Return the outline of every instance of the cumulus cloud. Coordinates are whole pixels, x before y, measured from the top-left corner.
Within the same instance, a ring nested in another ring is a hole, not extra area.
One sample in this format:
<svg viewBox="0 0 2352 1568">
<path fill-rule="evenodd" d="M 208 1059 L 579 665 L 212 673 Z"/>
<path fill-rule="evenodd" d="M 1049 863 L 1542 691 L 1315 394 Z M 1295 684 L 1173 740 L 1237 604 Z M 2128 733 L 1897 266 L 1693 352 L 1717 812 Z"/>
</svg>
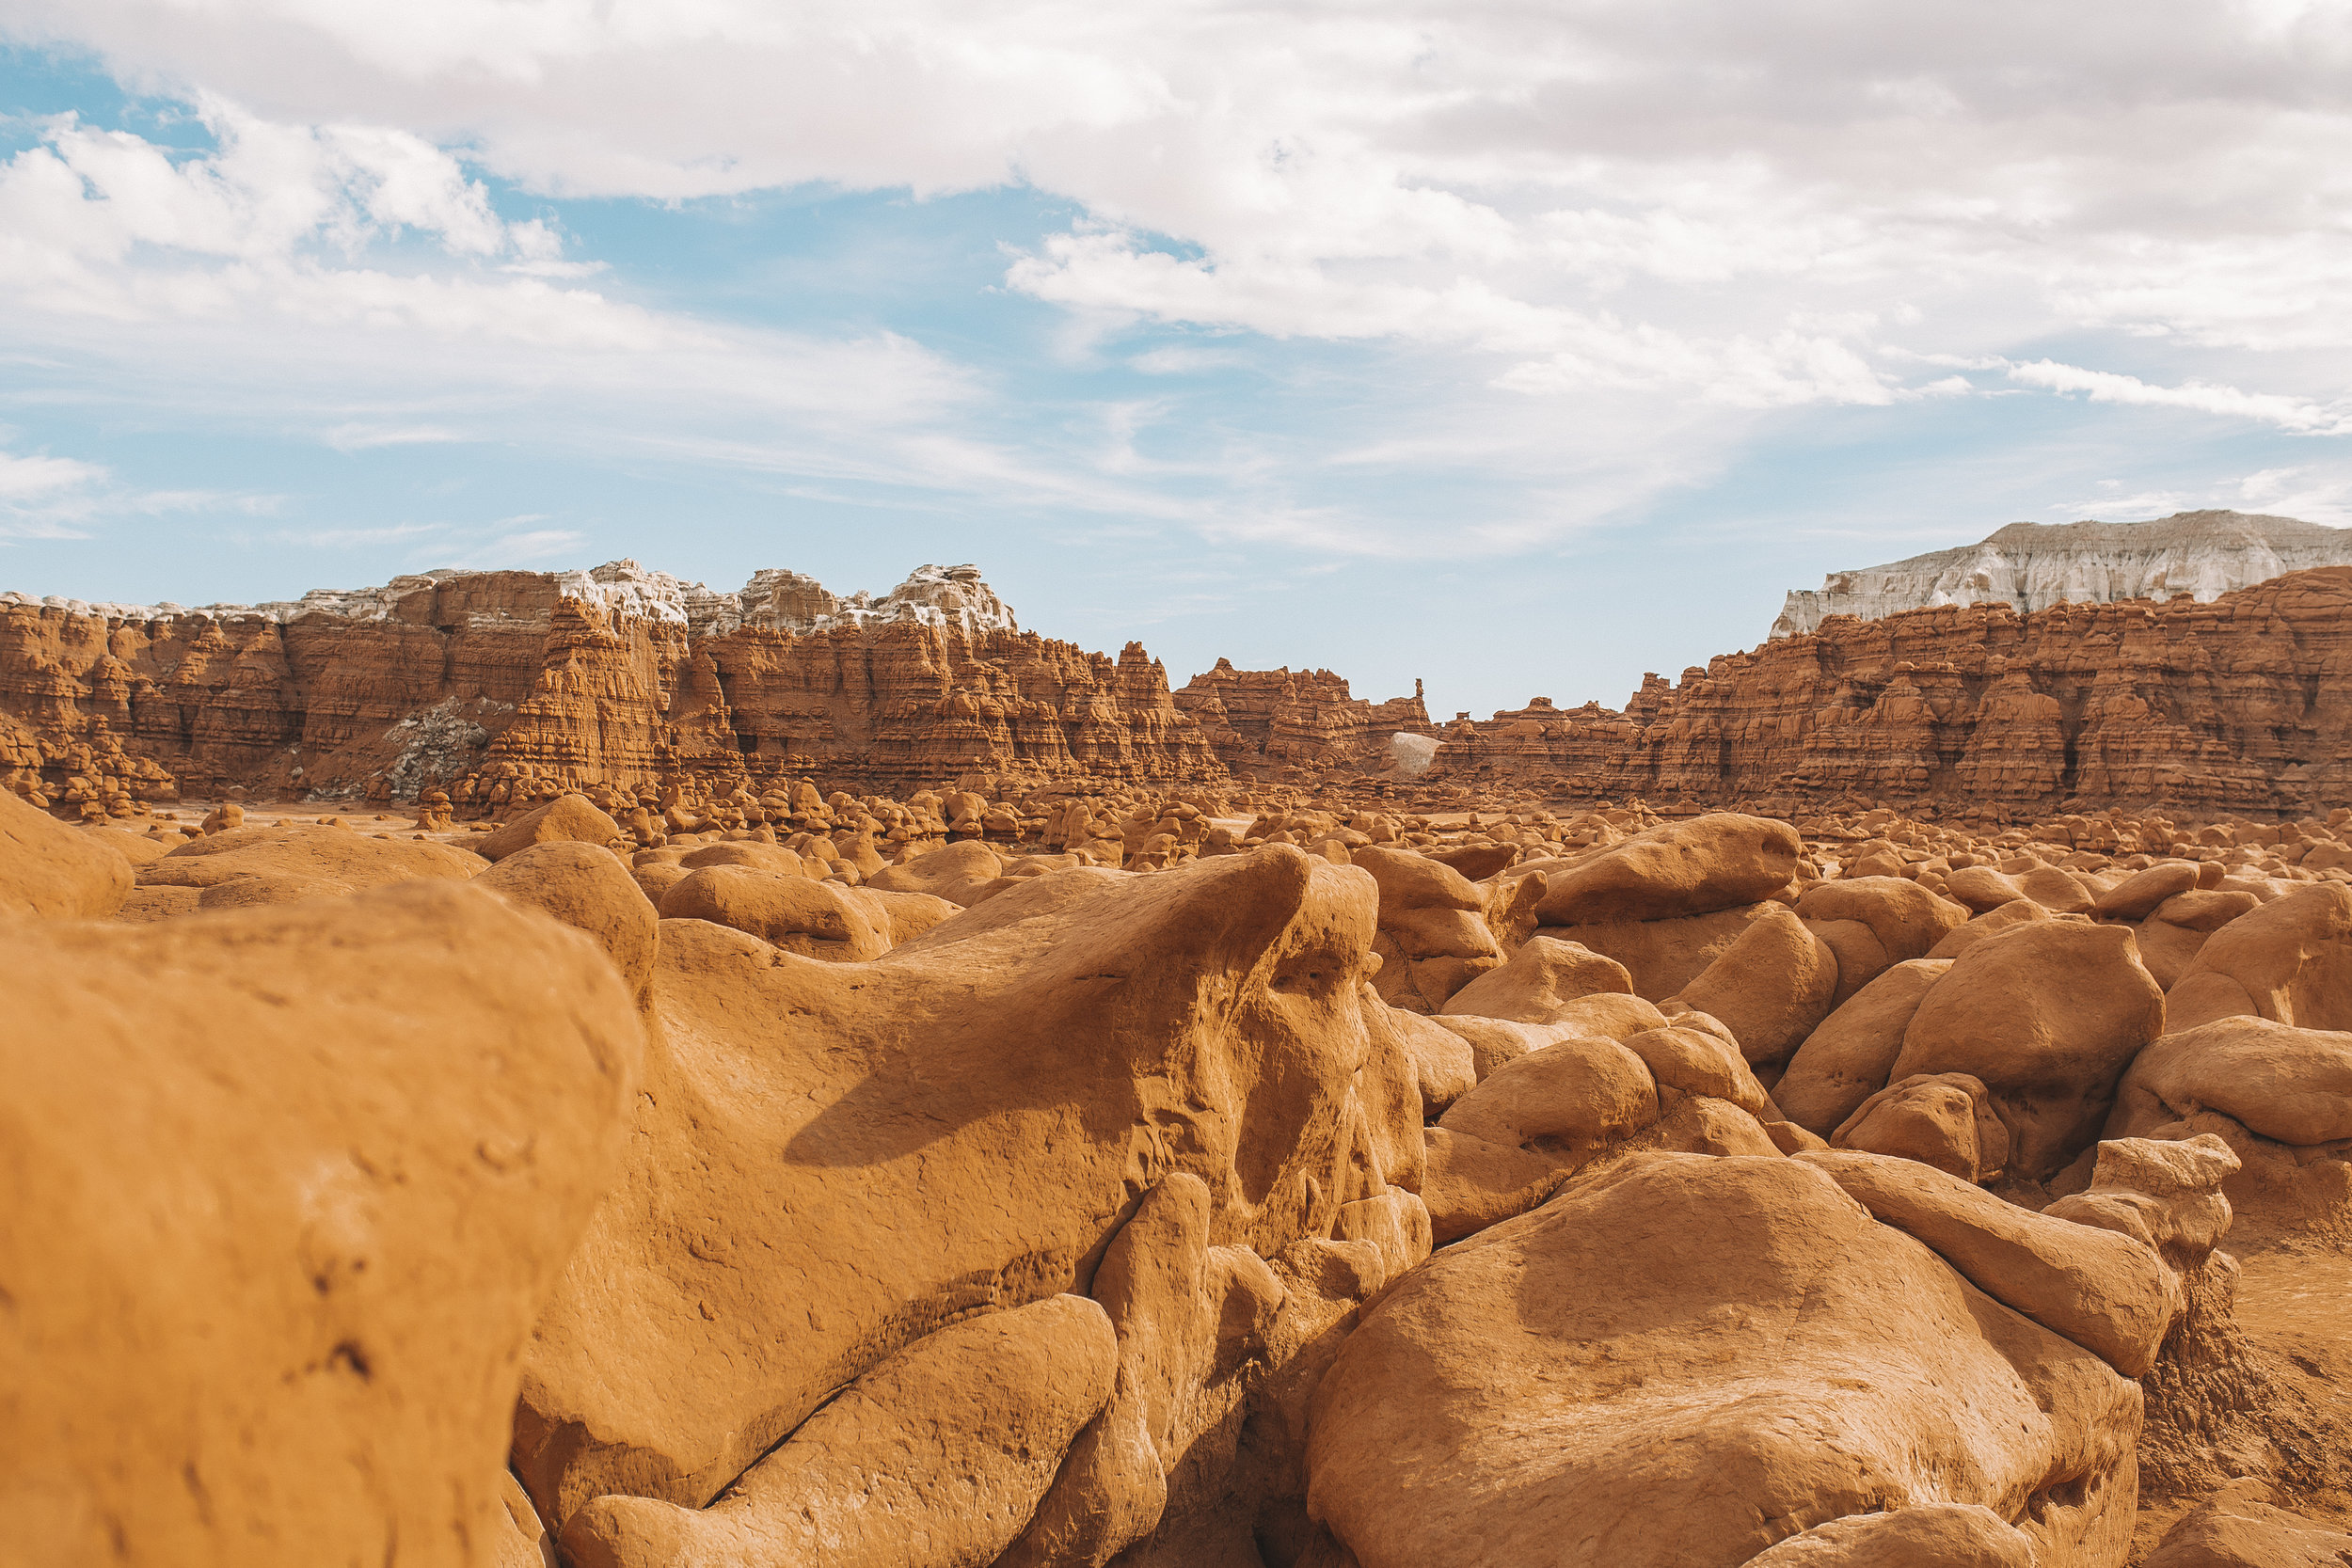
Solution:
<svg viewBox="0 0 2352 1568">
<path fill-rule="evenodd" d="M 660 402 L 631 441 L 813 479 L 918 474 L 940 485 L 1003 485 L 1045 503 L 1183 516 L 1222 537 L 1269 534 L 1324 548 L 1522 546 L 1709 472 L 1774 410 L 1876 406 L 1994 392 L 2169 410 L 2323 438 L 2352 433 L 2337 366 L 2352 333 L 2351 8 L 2155 0 L 2130 12 L 2007 0 L 1963 8 L 1375 0 L 1339 9 L 1291 0 L 1112 8 L 1073 0 L 859 0 L 355 5 L 311 0 L 0 0 L 0 33 L 95 53 L 127 83 L 195 103 L 218 150 L 193 159 L 66 121 L 0 171 L 0 289 L 83 320 L 276 323 L 357 343 L 379 380 L 560 388 L 558 404 L 604 399 L 598 438 Z M 549 200 L 589 196 L 671 201 L 810 183 L 934 195 L 1016 183 L 1068 201 L 1077 217 L 1016 247 L 1003 282 L 1090 322 L 1204 330 L 1219 346 L 1148 349 L 1125 361 L 1148 374 L 1204 369 L 1237 340 L 1394 348 L 1398 384 L 1346 454 L 1235 444 L 1229 492 L 1177 499 L 1132 438 L 1014 449 L 974 434 L 983 377 L 907 339 L 760 332 L 634 305 L 545 222 L 501 216 L 485 176 Z M 1518 500 L 1474 530 L 1389 529 L 1255 476 L 1276 462 L 1298 476 L 1404 451 L 1421 437 L 1522 478 Z M 469 424 L 396 406 L 342 412 L 321 438 L 357 445 Z M 403 234 L 437 251 L 434 267 L 399 269 L 375 253 Z M 297 352 L 262 348 L 294 380 L 313 381 Z"/>
</svg>

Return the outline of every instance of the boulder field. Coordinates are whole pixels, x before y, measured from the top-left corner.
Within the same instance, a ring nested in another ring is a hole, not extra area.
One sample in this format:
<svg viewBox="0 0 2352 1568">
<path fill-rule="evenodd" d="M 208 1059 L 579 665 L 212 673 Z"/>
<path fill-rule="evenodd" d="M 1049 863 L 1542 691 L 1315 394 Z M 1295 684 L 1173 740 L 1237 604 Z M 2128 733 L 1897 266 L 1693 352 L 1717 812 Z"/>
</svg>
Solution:
<svg viewBox="0 0 2352 1568">
<path fill-rule="evenodd" d="M 1497 800 L 1448 814 L 1281 790 L 1025 792 L 1001 781 L 897 799 L 790 784 L 718 799 L 597 787 L 514 801 L 476 823 L 427 794 L 402 818 L 250 802 L 75 823 L 0 791 L 0 957 L 8 976 L 0 1111 L 0 1451 L 9 1456 L 0 1563 L 190 1568 L 2177 1568 L 2352 1561 L 2352 813 L 2278 825 L 2107 814 L 1970 830 L 1875 810 L 1795 818 Z"/>
</svg>

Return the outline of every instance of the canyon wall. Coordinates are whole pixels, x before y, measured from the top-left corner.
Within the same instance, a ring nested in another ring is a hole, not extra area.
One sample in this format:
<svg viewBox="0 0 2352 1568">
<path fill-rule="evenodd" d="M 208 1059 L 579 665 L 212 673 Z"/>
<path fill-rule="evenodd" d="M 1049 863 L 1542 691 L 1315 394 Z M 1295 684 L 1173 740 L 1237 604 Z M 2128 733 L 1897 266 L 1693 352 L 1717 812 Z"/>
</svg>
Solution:
<svg viewBox="0 0 2352 1568">
<path fill-rule="evenodd" d="M 1376 703 L 1351 695 L 1347 680 L 1327 670 L 1239 671 L 1222 657 L 1212 670 L 1198 675 L 1173 694 L 1176 706 L 1200 723 L 1223 764 L 1236 774 L 1301 769 L 1321 772 L 1375 772 L 1389 766 L 1391 737 L 1398 733 L 1434 734 L 1418 680 L 1413 696 Z"/>
<path fill-rule="evenodd" d="M 2352 800 L 2352 567 L 2297 572 L 2217 599 L 2058 605 L 2025 615 L 2005 605 L 1942 606 L 1869 620 L 1834 618 L 1814 634 L 1786 638 L 1688 670 L 1674 687 L 1653 674 L 1625 709 L 1555 709 L 1548 703 L 1450 726 L 1428 776 L 1433 781 L 1519 780 L 1565 799 L 1620 797 L 1743 804 L 1782 815 L 1844 801 L 2019 816 L 2154 803 L 2214 814 L 2298 816 Z"/>
<path fill-rule="evenodd" d="M 2000 603 L 2026 613 L 2061 603 L 2105 603 L 2141 598 L 2163 602 L 2181 595 L 2203 602 L 2296 570 L 2352 564 L 2352 531 L 2279 516 L 2201 510 L 2144 523 L 2011 524 L 1976 545 L 1924 554 L 1887 564 L 1830 574 L 1820 591 L 1791 591 L 1771 634 L 1776 638 L 1812 632 L 1833 614 L 1870 618 L 1951 604 Z"/>
<path fill-rule="evenodd" d="M 1116 659 L 1023 631 L 973 567 L 923 568 L 889 596 L 837 598 L 796 573 L 761 572 L 740 594 L 721 594 L 620 562 L 589 573 L 440 572 L 396 579 L 387 587 L 256 607 L 119 606 L 0 598 L 0 784 L 61 803 L 216 795 L 233 785 L 262 793 L 405 799 L 439 786 L 464 803 L 499 803 L 590 783 L 713 795 L 796 775 L 887 789 L 935 784 L 968 772 L 1167 784 L 1224 773 L 1201 728 L 1173 704 L 1164 669 L 1135 643 Z"/>
<path fill-rule="evenodd" d="M 370 590 L 251 609 L 95 606 L 0 595 L 0 784 L 71 813 L 231 792 L 405 800 L 439 787 L 462 808 L 507 805 L 590 784 L 708 799 L 808 777 L 826 786 L 903 792 L 977 776 L 1006 784 L 1173 785 L 1246 776 L 1270 783 L 1380 784 L 1412 791 L 1507 785 L 1552 800 L 1736 804 L 1776 815 L 1853 803 L 2018 816 L 2122 805 L 2254 816 L 2307 816 L 2352 800 L 2352 567 L 2298 572 L 2206 602 L 1944 606 L 1868 620 L 1845 617 L 1644 686 L 1621 710 L 1535 702 L 1486 721 L 1432 726 L 1421 695 L 1372 704 L 1327 670 L 1248 672 L 1223 661 L 1179 690 L 1138 643 L 1112 657 L 1024 631 L 973 568 L 925 568 L 891 595 L 839 598 L 794 574 L 762 573 L 740 594 L 720 594 L 621 562 L 588 573 L 433 573 Z M 1428 769 L 1408 777 L 1391 762 L 1398 732 L 1439 737 Z"/>
</svg>

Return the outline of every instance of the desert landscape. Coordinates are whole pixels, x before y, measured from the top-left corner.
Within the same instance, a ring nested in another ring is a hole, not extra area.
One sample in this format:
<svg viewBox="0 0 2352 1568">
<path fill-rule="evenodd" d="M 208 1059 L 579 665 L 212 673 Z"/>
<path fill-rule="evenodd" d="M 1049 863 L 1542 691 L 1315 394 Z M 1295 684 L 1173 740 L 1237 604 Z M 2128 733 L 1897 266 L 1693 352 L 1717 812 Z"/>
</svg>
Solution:
<svg viewBox="0 0 2352 1568">
<path fill-rule="evenodd" d="M 2352 564 L 2303 564 L 2311 525 L 2201 512 L 2133 533 L 2080 523 L 1850 575 L 1836 605 L 1797 595 L 1772 636 L 1629 699 L 1432 719 L 1422 697 L 1360 698 L 1332 671 L 1216 667 L 1181 685 L 1137 642 L 1113 657 L 1025 631 L 976 566 L 922 566 L 889 594 L 839 596 L 788 570 L 718 592 L 624 561 L 582 572 L 439 571 L 286 603 L 195 609 L 0 594 L 0 940 L 11 983 L 0 1134 L 0 1449 L 12 1458 L 1 1563 L 444 1568 L 2324 1568 L 2352 1555 Z"/>
</svg>

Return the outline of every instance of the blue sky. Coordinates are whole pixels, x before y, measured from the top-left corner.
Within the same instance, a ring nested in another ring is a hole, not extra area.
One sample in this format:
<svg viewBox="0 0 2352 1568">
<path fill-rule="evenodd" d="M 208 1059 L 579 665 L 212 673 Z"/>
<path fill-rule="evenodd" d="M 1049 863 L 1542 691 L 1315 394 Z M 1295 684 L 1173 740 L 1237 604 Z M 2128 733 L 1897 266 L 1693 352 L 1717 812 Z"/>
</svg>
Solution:
<svg viewBox="0 0 2352 1568">
<path fill-rule="evenodd" d="M 977 561 L 1031 629 L 1108 650 L 1139 638 L 1182 679 L 1214 662 L 1329 666 L 1378 698 L 1425 678 L 1437 711 L 1625 698 L 1640 679 L 1760 641 L 1786 589 L 2026 520 L 2132 519 L 2216 505 L 2349 523 L 2352 122 L 2340 103 L 2347 25 L 2340 6 L 1985 7 L 1861 23 L 1809 7 L 1192 4 L 1138 12 L 1072 7 L 427 0 L 381 11 L 309 0 L 0 2 L 0 587 L 95 599 L 251 602 L 446 563 L 578 567 L 621 556 L 722 586 L 775 564 L 879 592 L 918 562 Z"/>
</svg>

